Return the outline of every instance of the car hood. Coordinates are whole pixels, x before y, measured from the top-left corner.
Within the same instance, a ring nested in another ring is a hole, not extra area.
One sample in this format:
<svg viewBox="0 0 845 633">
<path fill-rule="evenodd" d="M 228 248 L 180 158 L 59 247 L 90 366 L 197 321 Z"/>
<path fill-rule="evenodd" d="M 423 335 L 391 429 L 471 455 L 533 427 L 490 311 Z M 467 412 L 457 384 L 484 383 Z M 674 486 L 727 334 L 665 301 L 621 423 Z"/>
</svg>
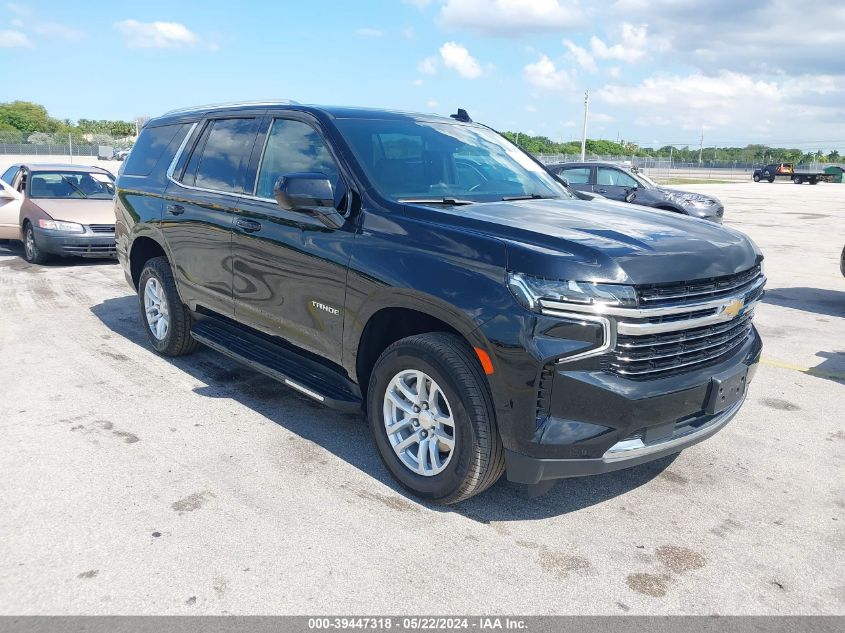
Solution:
<svg viewBox="0 0 845 633">
<path fill-rule="evenodd" d="M 497 236 L 507 244 L 509 270 L 550 278 L 640 284 L 680 281 L 728 275 L 750 269 L 762 257 L 753 242 L 742 233 L 713 223 L 670 212 L 605 200 L 533 200 L 475 204 L 447 209 L 469 227 Z"/>
<path fill-rule="evenodd" d="M 114 204 L 112 199 L 29 199 L 32 203 L 39 207 L 53 219 L 84 224 L 115 224 Z"/>
</svg>

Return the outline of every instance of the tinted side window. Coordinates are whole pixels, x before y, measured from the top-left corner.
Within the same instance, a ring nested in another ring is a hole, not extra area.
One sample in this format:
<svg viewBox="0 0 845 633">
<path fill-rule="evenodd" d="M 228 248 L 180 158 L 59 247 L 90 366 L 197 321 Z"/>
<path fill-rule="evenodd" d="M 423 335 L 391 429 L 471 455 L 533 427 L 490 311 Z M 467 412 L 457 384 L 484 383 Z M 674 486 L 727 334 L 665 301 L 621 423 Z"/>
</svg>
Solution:
<svg viewBox="0 0 845 633">
<path fill-rule="evenodd" d="M 573 168 L 563 169 L 559 171 L 559 175 L 563 177 L 571 184 L 589 184 L 590 176 L 590 168 L 584 167 L 579 167 L 577 168 Z"/>
<path fill-rule="evenodd" d="M 131 152 L 126 160 L 122 170 L 122 174 L 137 176 L 146 176 L 150 174 L 166 149 L 180 131 L 184 134 L 187 130 L 187 124 L 176 124 L 157 127 L 144 127 Z"/>
<path fill-rule="evenodd" d="M 332 184 L 334 191 L 338 191 L 339 171 L 328 149 L 319 134 L 310 126 L 300 121 L 276 119 L 271 127 L 257 180 L 256 196 L 273 199 L 273 186 L 278 178 L 286 174 L 301 172 L 321 172 L 327 175 Z"/>
<path fill-rule="evenodd" d="M 243 192 L 242 178 L 244 169 L 250 157 L 255 139 L 254 119 L 219 119 L 213 121 L 207 132 L 207 139 L 203 147 L 199 143 L 194 153 L 202 152 L 196 167 L 195 186 L 225 192 Z M 193 155 L 187 169 L 192 167 L 191 163 L 195 163 Z M 186 178 L 190 178 L 190 172 L 186 171 Z"/>
<path fill-rule="evenodd" d="M 617 169 L 606 168 L 598 167 L 597 184 L 601 185 L 616 186 L 631 188 L 639 186 L 637 181 L 632 177 Z"/>
<path fill-rule="evenodd" d="M 2 181 L 9 185 L 11 185 L 13 179 L 19 168 L 19 165 L 14 165 L 5 171 L 0 178 Z"/>
</svg>

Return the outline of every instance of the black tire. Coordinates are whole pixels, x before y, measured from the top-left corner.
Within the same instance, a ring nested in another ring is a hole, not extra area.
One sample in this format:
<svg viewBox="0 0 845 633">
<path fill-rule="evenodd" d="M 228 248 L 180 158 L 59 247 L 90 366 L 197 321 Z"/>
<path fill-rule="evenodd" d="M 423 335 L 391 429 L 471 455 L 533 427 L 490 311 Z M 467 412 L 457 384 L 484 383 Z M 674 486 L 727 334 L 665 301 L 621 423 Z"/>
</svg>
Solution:
<svg viewBox="0 0 845 633">
<path fill-rule="evenodd" d="M 795 184 L 799 184 L 799 185 L 803 183 L 803 178 L 799 176 L 794 176 L 793 179 L 792 179 Z"/>
<path fill-rule="evenodd" d="M 486 490 L 500 478 L 505 469 L 503 449 L 496 424 L 492 399 L 479 363 L 472 350 L 460 337 L 447 333 L 429 333 L 409 337 L 396 342 L 385 350 L 375 364 L 369 384 L 367 406 L 370 428 L 382 460 L 392 475 L 405 489 L 422 498 L 440 504 L 457 503 Z M 432 476 L 425 476 L 415 473 L 398 458 L 385 431 L 383 406 L 386 390 L 391 380 L 400 372 L 409 369 L 422 370 L 439 385 L 448 401 L 455 424 L 455 444 L 452 456 L 444 471 Z"/>
<path fill-rule="evenodd" d="M 809 181 L 811 185 L 817 185 L 819 181 L 818 180 L 813 178 L 814 179 L 810 179 L 810 181 Z"/>
<path fill-rule="evenodd" d="M 760 182 L 761 179 L 759 174 L 754 174 L 752 177 L 753 181 L 756 182 Z"/>
<path fill-rule="evenodd" d="M 36 244 L 34 234 L 34 229 L 28 220 L 24 226 L 24 238 L 23 242 L 24 258 L 28 263 L 41 265 L 48 262 L 52 259 L 51 255 L 41 250 Z"/>
<path fill-rule="evenodd" d="M 769 176 L 768 178 L 768 182 L 770 183 L 774 183 L 775 179 L 775 177 L 773 176 Z"/>
<path fill-rule="evenodd" d="M 199 343 L 190 336 L 193 319 L 189 308 L 183 304 L 177 290 L 170 265 L 166 257 L 156 257 L 148 260 L 145 264 L 140 276 L 138 290 L 140 322 L 150 342 L 157 352 L 166 356 L 181 356 L 193 353 L 198 349 Z M 166 301 L 169 322 L 166 334 L 161 338 L 157 338 L 153 333 L 148 323 L 145 307 L 144 296 L 147 286 L 147 282 L 152 278 L 157 280 L 159 287 L 163 289 Z"/>
</svg>

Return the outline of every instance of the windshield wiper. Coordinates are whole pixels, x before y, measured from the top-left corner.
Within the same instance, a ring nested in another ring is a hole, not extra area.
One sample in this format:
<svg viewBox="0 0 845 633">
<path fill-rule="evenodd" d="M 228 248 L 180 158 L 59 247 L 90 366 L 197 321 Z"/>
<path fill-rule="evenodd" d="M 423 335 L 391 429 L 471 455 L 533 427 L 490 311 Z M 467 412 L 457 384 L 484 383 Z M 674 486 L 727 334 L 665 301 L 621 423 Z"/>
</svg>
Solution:
<svg viewBox="0 0 845 633">
<path fill-rule="evenodd" d="M 441 198 L 430 198 L 408 199 L 399 199 L 398 202 L 416 204 L 439 204 L 453 206 L 460 206 L 464 205 L 475 204 L 475 201 L 446 197 Z"/>
<path fill-rule="evenodd" d="M 561 196 L 548 195 L 544 195 L 536 193 L 528 194 L 513 196 L 506 196 L 502 197 L 502 201 L 517 201 L 521 200 L 542 199 L 553 199 L 558 198 Z"/>
<path fill-rule="evenodd" d="M 68 184 L 75 189 L 85 198 L 89 198 L 89 196 L 72 181 L 68 178 L 66 176 L 62 176 L 62 180 L 63 180 Z"/>
</svg>

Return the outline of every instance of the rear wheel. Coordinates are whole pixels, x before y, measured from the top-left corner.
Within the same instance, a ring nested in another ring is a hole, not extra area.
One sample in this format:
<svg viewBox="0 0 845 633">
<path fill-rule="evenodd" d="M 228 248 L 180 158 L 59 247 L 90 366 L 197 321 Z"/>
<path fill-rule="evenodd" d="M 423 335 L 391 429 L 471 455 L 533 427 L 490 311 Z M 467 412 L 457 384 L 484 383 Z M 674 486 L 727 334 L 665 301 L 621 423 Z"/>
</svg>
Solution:
<svg viewBox="0 0 845 633">
<path fill-rule="evenodd" d="M 391 345 L 375 363 L 368 391 L 368 414 L 370 426 L 378 451 L 387 468 L 402 486 L 422 498 L 442 504 L 457 503 L 483 491 L 499 479 L 505 468 L 502 444 L 497 431 L 491 397 L 479 364 L 472 351 L 462 339 L 449 333 L 431 333 L 405 338 Z"/>
<path fill-rule="evenodd" d="M 27 221 L 24 227 L 24 238 L 23 242 L 24 248 L 24 257 L 27 262 L 35 264 L 43 264 L 49 261 L 51 258 L 49 254 L 42 251 L 38 246 L 35 240 L 34 234 L 34 230 L 30 222 Z"/>
<path fill-rule="evenodd" d="M 774 183 L 775 179 L 775 177 L 773 176 L 769 176 L 768 178 L 768 182 L 770 183 Z"/>
<path fill-rule="evenodd" d="M 177 290 L 170 265 L 165 257 L 156 257 L 147 261 L 141 273 L 138 287 L 140 318 L 150 343 L 161 355 L 176 356 L 186 355 L 196 351 L 199 345 L 190 335 L 192 317 L 189 308 L 182 303 Z"/>
<path fill-rule="evenodd" d="M 795 184 L 801 184 L 803 183 L 803 179 L 799 176 L 794 176 L 793 179 L 792 179 Z"/>
<path fill-rule="evenodd" d="M 811 185 L 814 185 L 818 184 L 819 181 L 817 179 L 813 178 L 809 181 Z"/>
</svg>

